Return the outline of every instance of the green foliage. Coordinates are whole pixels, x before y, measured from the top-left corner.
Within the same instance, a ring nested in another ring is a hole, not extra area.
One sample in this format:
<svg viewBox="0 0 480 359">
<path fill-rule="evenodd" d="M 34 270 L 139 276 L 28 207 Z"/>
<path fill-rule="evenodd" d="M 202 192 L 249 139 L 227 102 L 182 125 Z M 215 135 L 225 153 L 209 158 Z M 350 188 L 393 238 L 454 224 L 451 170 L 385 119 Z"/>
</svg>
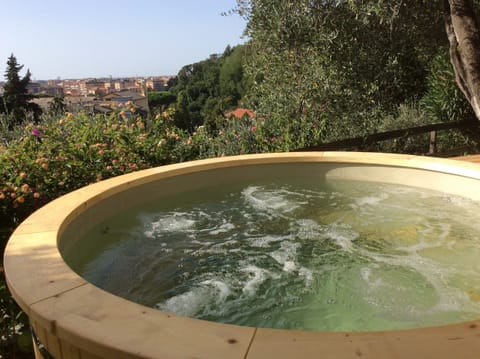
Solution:
<svg viewBox="0 0 480 359">
<path fill-rule="evenodd" d="M 197 63 L 185 66 L 181 69 L 177 76 L 178 82 L 176 86 L 169 90 L 177 96 L 175 120 L 176 125 L 191 132 L 197 127 L 203 124 L 204 120 L 202 112 L 204 106 L 209 98 L 219 98 L 219 80 L 220 56 L 215 55 L 211 55 L 208 59 Z"/>
<path fill-rule="evenodd" d="M 27 85 L 29 84 L 31 75 L 29 69 L 23 78 L 20 78 L 19 74 L 23 67 L 23 65 L 19 65 L 14 55 L 12 53 L 7 62 L 7 69 L 5 73 L 6 82 L 4 86 L 3 105 L 3 111 L 11 115 L 10 119 L 9 128 L 12 129 L 16 124 L 20 124 L 26 120 L 26 113 L 30 112 L 34 114 L 34 118 L 37 119 L 41 112 L 39 106 L 31 102 L 34 96 L 28 94 Z"/>
<path fill-rule="evenodd" d="M 170 92 L 176 96 L 174 120 L 177 126 L 192 133 L 198 126 L 206 125 L 210 132 L 215 132 L 218 124 L 216 119 L 223 118 L 226 111 L 235 107 L 245 93 L 248 82 L 245 78 L 243 70 L 243 59 L 244 51 L 242 45 L 232 49 L 228 46 L 223 55 L 211 55 L 208 59 L 183 67 L 178 74 L 175 82 L 171 82 Z"/>
<path fill-rule="evenodd" d="M 57 115 L 63 115 L 66 111 L 66 105 L 63 97 L 54 97 L 52 101 L 49 105 L 49 107 L 48 111 L 50 114 Z"/>
<path fill-rule="evenodd" d="M 165 110 L 167 107 L 176 102 L 176 97 L 174 94 L 169 91 L 149 91 L 148 94 L 148 101 L 150 109 L 151 110 L 159 109 L 161 111 Z"/>
<path fill-rule="evenodd" d="M 248 19 L 247 32 L 251 39 L 245 70 L 254 81 L 252 91 L 248 94 L 249 104 L 261 115 L 269 115 L 283 118 L 285 122 L 308 122 L 323 117 L 322 140 L 329 140 L 374 133 L 385 116 L 395 114 L 400 104 L 417 100 L 425 91 L 426 68 L 440 44 L 447 42 L 444 33 L 441 1 L 411 0 L 394 3 L 387 1 L 334 1 L 314 2 L 307 0 L 292 1 L 286 0 L 260 0 L 256 1 L 239 1 L 238 11 Z"/>
<path fill-rule="evenodd" d="M 3 273 L 0 273 L 0 359 L 15 358 L 24 358 L 31 357 L 32 347 L 32 343 L 29 330 L 28 329 L 28 320 L 26 315 L 20 309 L 11 297 L 5 283 Z"/>
<path fill-rule="evenodd" d="M 3 225 L 14 225 L 31 213 L 34 209 L 63 194 L 90 183 L 143 168 L 192 159 L 188 146 L 180 144 L 187 136 L 183 131 L 174 127 L 172 121 L 159 116 L 146 128 L 142 117 L 127 118 L 124 110 L 109 116 L 100 115 L 92 117 L 82 113 L 75 115 L 69 114 L 60 118 L 53 116 L 44 118 L 41 125 L 28 124 L 20 132 L 20 137 L 0 148 L 0 218 L 11 221 Z M 129 109 L 133 106 L 128 104 Z"/>
<path fill-rule="evenodd" d="M 220 96 L 225 99 L 231 107 L 236 106 L 245 94 L 248 87 L 248 80 L 244 75 L 243 66 L 244 62 L 245 50 L 245 46 L 237 46 L 229 52 L 225 51 L 224 56 L 224 60 L 220 70 L 219 82 L 220 88 Z"/>
<path fill-rule="evenodd" d="M 420 104 L 429 116 L 437 122 L 445 122 L 463 120 L 469 120 L 476 121 L 475 115 L 469 103 L 456 85 L 452 67 L 447 50 L 441 52 L 433 59 L 427 79 L 427 86 L 428 90 L 421 100 Z"/>
</svg>

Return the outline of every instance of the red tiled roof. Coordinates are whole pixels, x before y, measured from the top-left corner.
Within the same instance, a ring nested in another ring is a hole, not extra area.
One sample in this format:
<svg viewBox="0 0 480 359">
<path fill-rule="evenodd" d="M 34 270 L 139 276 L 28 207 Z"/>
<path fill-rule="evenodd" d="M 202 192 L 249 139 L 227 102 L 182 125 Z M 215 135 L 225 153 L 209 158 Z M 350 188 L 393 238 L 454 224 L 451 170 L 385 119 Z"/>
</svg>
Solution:
<svg viewBox="0 0 480 359">
<path fill-rule="evenodd" d="M 255 112 L 251 110 L 242 108 L 237 108 L 237 109 L 226 114 L 226 117 L 229 118 L 234 117 L 240 119 L 245 117 L 246 116 L 250 118 L 255 117 Z"/>
</svg>

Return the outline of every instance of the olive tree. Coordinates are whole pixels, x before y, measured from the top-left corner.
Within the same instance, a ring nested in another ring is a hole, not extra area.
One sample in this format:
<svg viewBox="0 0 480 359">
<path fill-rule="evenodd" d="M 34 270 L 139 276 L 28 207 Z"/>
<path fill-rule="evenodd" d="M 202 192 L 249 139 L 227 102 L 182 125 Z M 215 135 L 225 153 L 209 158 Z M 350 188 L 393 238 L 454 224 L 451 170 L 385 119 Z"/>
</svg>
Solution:
<svg viewBox="0 0 480 359">
<path fill-rule="evenodd" d="M 246 33 L 250 38 L 249 46 L 251 57 L 245 68 L 254 82 L 249 98 L 251 104 L 270 121 L 282 122 L 286 131 L 292 131 L 292 136 L 306 136 L 299 129 L 312 129 L 303 142 L 315 142 L 375 132 L 384 117 L 396 112 L 400 104 L 418 100 L 425 91 L 428 65 L 439 49 L 447 44 L 443 21 L 443 11 L 440 0 L 403 0 L 394 2 L 385 0 L 296 0 L 239 0 L 236 11 L 247 19 Z"/>
</svg>

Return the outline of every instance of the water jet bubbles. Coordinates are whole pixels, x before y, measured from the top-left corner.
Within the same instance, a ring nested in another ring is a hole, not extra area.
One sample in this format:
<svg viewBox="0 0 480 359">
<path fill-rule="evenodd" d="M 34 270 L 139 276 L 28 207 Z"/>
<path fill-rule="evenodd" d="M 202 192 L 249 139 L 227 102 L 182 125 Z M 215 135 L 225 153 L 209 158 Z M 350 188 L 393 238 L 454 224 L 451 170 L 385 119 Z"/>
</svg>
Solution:
<svg viewBox="0 0 480 359">
<path fill-rule="evenodd" d="M 231 192 L 214 190 L 195 196 L 206 201 L 188 204 L 188 198 L 173 203 L 171 207 L 154 208 L 150 214 L 142 210 L 141 219 L 133 229 L 122 228 L 123 222 L 100 224 L 126 233 L 121 242 L 100 248 L 82 274 L 95 284 L 107 286 L 118 294 L 145 304 L 159 303 L 156 308 L 204 319 L 254 326 L 315 330 L 381 330 L 408 328 L 418 325 L 438 325 L 461 319 L 477 317 L 480 312 L 480 249 L 480 224 L 477 220 L 480 204 L 454 198 L 447 203 L 439 193 L 388 185 L 343 181 L 323 184 L 302 182 L 298 188 L 293 184 L 271 185 L 260 182 L 236 186 Z M 114 286 L 108 284 L 112 273 L 120 278 Z M 144 289 L 137 283 L 152 280 L 151 287 Z M 140 241 L 135 234 L 140 231 L 146 235 Z M 93 235 L 92 242 L 103 243 Z M 94 266 L 102 273 L 94 274 Z"/>
</svg>

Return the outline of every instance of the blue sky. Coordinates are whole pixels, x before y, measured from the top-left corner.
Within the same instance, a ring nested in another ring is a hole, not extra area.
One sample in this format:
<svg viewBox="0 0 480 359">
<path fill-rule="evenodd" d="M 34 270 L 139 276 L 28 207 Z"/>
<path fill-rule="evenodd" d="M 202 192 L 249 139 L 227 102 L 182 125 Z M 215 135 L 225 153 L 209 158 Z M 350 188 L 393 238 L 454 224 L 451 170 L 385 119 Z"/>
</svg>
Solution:
<svg viewBox="0 0 480 359">
<path fill-rule="evenodd" d="M 242 34 L 246 24 L 238 15 L 220 16 L 222 12 L 227 11 L 235 6 L 236 0 L 47 0 L 0 0 L 0 72 L 4 73 L 8 57 L 13 53 L 19 63 L 30 69 L 33 79 L 104 77 L 149 76 L 177 74 L 182 66 L 202 60 L 214 53 L 221 53 L 227 45 L 236 45 L 245 41 Z"/>
</svg>

